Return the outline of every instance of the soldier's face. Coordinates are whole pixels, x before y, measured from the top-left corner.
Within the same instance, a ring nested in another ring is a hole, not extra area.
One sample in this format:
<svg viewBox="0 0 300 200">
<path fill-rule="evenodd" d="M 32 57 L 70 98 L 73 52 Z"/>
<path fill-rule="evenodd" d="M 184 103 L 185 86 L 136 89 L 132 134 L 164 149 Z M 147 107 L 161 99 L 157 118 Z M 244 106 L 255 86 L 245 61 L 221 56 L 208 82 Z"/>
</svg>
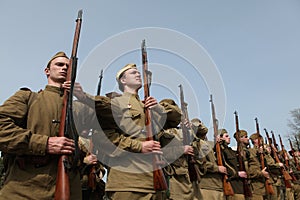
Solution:
<svg viewBox="0 0 300 200">
<path fill-rule="evenodd" d="M 48 78 L 49 82 L 59 83 L 63 83 L 66 79 L 67 74 L 67 70 L 69 66 L 69 59 L 68 59 L 64 57 L 58 57 L 51 61 L 50 67 L 45 69 L 45 72 Z"/>
<path fill-rule="evenodd" d="M 141 76 L 139 71 L 136 69 L 130 69 L 126 71 L 125 70 L 123 77 L 121 79 L 122 84 L 123 82 L 124 87 L 125 85 L 131 88 L 137 89 L 141 88 L 142 84 Z"/>
<path fill-rule="evenodd" d="M 224 135 L 223 133 L 222 139 L 228 144 L 230 144 L 230 140 L 231 140 L 230 136 L 226 133 Z"/>
<path fill-rule="evenodd" d="M 248 145 L 249 144 L 249 140 L 248 136 L 244 136 L 240 138 L 240 141 L 243 143 Z"/>
</svg>

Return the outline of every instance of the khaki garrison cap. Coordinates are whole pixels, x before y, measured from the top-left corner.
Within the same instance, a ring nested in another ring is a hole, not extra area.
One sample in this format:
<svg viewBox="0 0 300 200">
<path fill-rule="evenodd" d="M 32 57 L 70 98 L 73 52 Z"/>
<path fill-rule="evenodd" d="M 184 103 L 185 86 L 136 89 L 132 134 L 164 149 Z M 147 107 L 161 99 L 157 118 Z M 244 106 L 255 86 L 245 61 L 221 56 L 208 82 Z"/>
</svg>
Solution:
<svg viewBox="0 0 300 200">
<path fill-rule="evenodd" d="M 260 138 L 258 137 L 262 137 L 257 133 L 253 133 L 250 137 L 251 140 L 254 140 Z"/>
<path fill-rule="evenodd" d="M 244 136 L 247 136 L 247 131 L 243 130 L 239 130 L 239 136 L 240 138 Z M 234 138 L 238 139 L 237 138 L 237 132 L 234 133 Z"/>
<path fill-rule="evenodd" d="M 219 135 L 223 134 L 222 135 L 226 133 L 228 133 L 226 129 L 219 129 L 218 132 Z"/>
<path fill-rule="evenodd" d="M 116 76 L 116 80 L 119 81 L 119 80 L 122 76 L 124 72 L 128 70 L 133 68 L 136 69 L 136 67 L 137 69 L 136 64 L 131 63 L 126 65 L 120 70 L 119 70 Z"/>
<path fill-rule="evenodd" d="M 69 59 L 64 52 L 60 51 L 62 52 L 57 52 L 49 61 L 47 65 L 47 68 L 51 67 L 50 66 L 51 61 L 52 61 L 56 58 L 60 57 L 64 57 L 68 59 Z"/>
</svg>

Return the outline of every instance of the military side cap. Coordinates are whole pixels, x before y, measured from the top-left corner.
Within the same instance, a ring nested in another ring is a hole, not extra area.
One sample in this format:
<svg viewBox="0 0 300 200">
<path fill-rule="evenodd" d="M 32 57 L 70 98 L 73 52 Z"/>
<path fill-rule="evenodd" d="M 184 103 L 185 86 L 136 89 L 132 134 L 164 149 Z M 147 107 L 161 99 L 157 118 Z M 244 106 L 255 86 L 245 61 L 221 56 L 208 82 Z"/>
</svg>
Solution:
<svg viewBox="0 0 300 200">
<path fill-rule="evenodd" d="M 200 126 L 201 125 L 201 121 L 197 118 L 195 118 L 191 120 L 192 125 L 196 127 Z"/>
<path fill-rule="evenodd" d="M 119 81 L 119 80 L 122 76 L 124 72 L 128 70 L 133 68 L 136 69 L 136 64 L 131 63 L 126 65 L 122 68 L 122 69 L 118 71 L 116 76 L 116 80 Z"/>
<path fill-rule="evenodd" d="M 47 65 L 47 68 L 51 67 L 50 66 L 51 61 L 52 61 L 56 58 L 60 57 L 64 57 L 68 59 L 69 59 L 65 53 L 61 51 L 62 52 L 57 52 L 49 61 Z"/>
<path fill-rule="evenodd" d="M 174 100 L 170 99 L 164 99 L 159 102 L 160 103 L 167 103 L 171 105 L 177 105 Z"/>
<path fill-rule="evenodd" d="M 258 137 L 262 137 L 257 133 L 253 133 L 250 137 L 251 140 L 254 140 L 260 138 Z"/>
<path fill-rule="evenodd" d="M 219 135 L 224 135 L 222 134 L 228 133 L 226 129 L 219 129 L 218 132 Z"/>
<path fill-rule="evenodd" d="M 239 136 L 240 138 L 244 136 L 247 136 L 247 131 L 243 130 L 239 130 L 239 132 L 237 133 L 236 131 L 234 134 L 234 138 L 237 138 L 237 134 L 239 134 Z"/>
</svg>

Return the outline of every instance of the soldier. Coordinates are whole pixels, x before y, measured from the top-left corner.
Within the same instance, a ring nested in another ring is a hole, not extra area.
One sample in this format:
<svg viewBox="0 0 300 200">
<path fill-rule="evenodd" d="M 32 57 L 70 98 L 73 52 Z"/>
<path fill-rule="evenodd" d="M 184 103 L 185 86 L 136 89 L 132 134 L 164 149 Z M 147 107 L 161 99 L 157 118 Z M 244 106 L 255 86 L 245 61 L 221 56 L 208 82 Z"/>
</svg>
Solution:
<svg viewBox="0 0 300 200">
<path fill-rule="evenodd" d="M 299 151 L 295 150 L 290 150 L 289 152 L 290 156 L 294 157 L 290 160 L 290 172 L 293 178 L 292 182 L 293 184 L 293 188 L 292 188 L 294 192 L 294 197 L 296 200 L 300 200 L 300 178 L 299 161 L 298 159 L 299 155 Z"/>
<path fill-rule="evenodd" d="M 92 200 L 103 199 L 103 198 L 105 191 L 105 183 L 102 179 L 106 172 L 104 166 L 97 160 L 97 156 L 93 153 L 93 144 L 89 134 L 93 130 L 87 131 L 89 130 L 83 130 L 79 139 L 79 147 L 81 151 L 81 162 L 80 169 L 81 179 L 82 195 L 82 199 L 85 200 Z"/>
<path fill-rule="evenodd" d="M 166 111 L 171 110 L 178 111 L 170 113 L 173 120 L 168 120 L 163 129 L 161 133 L 160 141 L 163 148 L 163 154 L 167 161 L 171 164 L 165 168 L 166 173 L 169 179 L 169 194 L 168 200 L 180 200 L 184 199 L 189 200 L 193 200 L 193 189 L 189 174 L 189 168 L 188 163 L 189 161 L 188 156 L 193 156 L 193 147 L 189 145 L 183 145 L 183 137 L 182 129 L 179 128 L 178 125 L 181 119 L 181 111 L 175 102 L 171 99 L 165 99 L 161 101 L 160 100 L 160 104 L 165 107 Z"/>
<path fill-rule="evenodd" d="M 279 162 L 277 163 L 271 155 L 271 147 L 267 144 L 265 144 L 264 147 L 264 157 L 268 166 L 268 168 L 270 172 L 270 183 L 272 184 L 274 192 L 274 194 L 267 194 L 266 197 L 267 199 L 274 200 L 280 199 L 281 194 L 280 189 L 282 185 L 281 176 L 283 176 L 280 171 L 280 167 L 284 167 L 283 163 Z M 284 185 L 283 187 L 285 187 Z"/>
<path fill-rule="evenodd" d="M 5 154 L 7 161 L 6 178 L 4 187 L 0 190 L 0 199 L 53 199 L 55 191 L 58 161 L 59 155 L 65 154 L 70 155 L 75 151 L 75 141 L 66 137 L 57 137 L 59 130 L 59 122 L 61 115 L 63 100 L 63 88 L 70 89 L 63 84 L 66 80 L 67 70 L 69 66 L 69 60 L 64 52 L 57 52 L 50 60 L 44 70 L 48 83 L 43 91 L 37 93 L 33 92 L 26 88 L 19 90 L 0 107 L 0 150 Z M 77 101 L 73 106 L 75 120 L 79 123 L 87 124 L 90 127 L 89 123 L 97 119 L 89 113 L 90 109 Z M 70 192 L 71 199 L 81 199 L 80 178 L 78 168 L 69 172 Z M 72 163 L 76 166 L 77 163 Z"/>
<path fill-rule="evenodd" d="M 230 182 L 234 192 L 234 196 L 228 196 L 227 199 L 238 200 L 243 200 L 245 199 L 244 194 L 243 183 L 241 178 L 247 178 L 247 174 L 246 171 L 239 171 L 239 167 L 238 156 L 237 152 L 232 149 L 232 148 L 228 146 L 230 143 L 231 139 L 226 129 L 221 129 L 217 132 L 219 132 L 219 137 L 222 142 L 221 141 L 221 146 L 223 157 L 225 161 L 225 165 L 227 169 L 228 174 L 228 178 Z M 240 131 L 240 137 L 244 136 L 246 134 L 245 131 Z"/>
<path fill-rule="evenodd" d="M 157 123 L 152 122 L 154 130 L 154 134 L 158 133 L 162 128 L 167 118 L 167 114 L 164 108 L 159 104 L 155 98 L 151 97 L 147 98 L 143 103 L 139 98 L 138 91 L 142 86 L 142 82 L 140 73 L 137 69 L 135 64 L 128 64 L 121 69 L 117 74 L 116 78 L 119 85 L 119 89 L 124 93 L 122 95 L 112 98 L 111 101 L 113 120 L 110 124 L 118 126 L 109 133 L 106 133 L 109 138 L 117 147 L 110 156 L 109 163 L 110 168 L 109 171 L 106 184 L 106 188 L 107 198 L 112 199 L 153 199 L 164 198 L 165 196 L 164 192 L 157 192 L 154 190 L 153 177 L 153 164 L 152 153 L 162 154 L 161 147 L 159 141 L 149 140 L 148 141 L 145 133 L 145 117 L 144 108 L 151 108 L 152 113 L 152 117 Z M 96 111 L 97 109 L 97 101 L 96 103 Z"/>
<path fill-rule="evenodd" d="M 201 172 L 201 181 L 193 184 L 195 185 L 194 189 L 195 195 L 197 199 L 212 199 L 218 200 L 225 199 L 223 192 L 222 174 L 227 174 L 227 169 L 223 166 L 218 166 L 216 162 L 216 158 L 213 150 L 213 146 L 206 141 L 206 134 L 208 130 L 199 119 L 196 118 L 191 120 L 192 128 L 196 134 L 196 135 L 201 140 L 195 140 L 193 144 L 198 151 L 198 157 L 201 158 L 199 167 Z M 200 190 L 200 195 L 196 192 Z"/>
<path fill-rule="evenodd" d="M 257 133 L 255 133 L 250 136 L 251 141 L 254 146 L 253 147 L 249 149 L 250 154 L 248 160 L 248 169 L 247 173 L 249 178 L 251 179 L 251 183 L 253 194 L 253 199 L 262 200 L 266 194 L 265 181 L 270 178 L 269 174 L 266 167 L 262 169 L 261 167 L 260 158 L 260 154 L 264 152 L 259 143 L 261 140 L 262 142 L 262 137 Z"/>
</svg>

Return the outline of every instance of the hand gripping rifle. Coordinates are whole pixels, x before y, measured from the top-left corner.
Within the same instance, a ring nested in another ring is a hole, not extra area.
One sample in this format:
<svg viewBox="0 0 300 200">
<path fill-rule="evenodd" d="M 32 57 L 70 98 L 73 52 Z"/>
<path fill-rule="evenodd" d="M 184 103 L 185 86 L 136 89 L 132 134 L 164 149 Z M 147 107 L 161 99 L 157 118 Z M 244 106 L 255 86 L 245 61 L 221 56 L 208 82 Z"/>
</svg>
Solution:
<svg viewBox="0 0 300 200">
<path fill-rule="evenodd" d="M 166 180 L 160 164 L 161 163 L 161 159 L 159 155 L 157 154 L 153 154 L 153 176 L 154 190 L 157 191 L 167 190 L 168 188 L 167 182 Z M 150 95 L 150 90 L 149 90 L 151 82 L 151 77 L 152 73 L 148 70 L 148 66 L 147 53 L 146 49 L 145 40 L 143 40 L 142 43 L 141 47 L 142 55 L 143 71 L 144 89 L 144 99 L 146 100 Z M 149 108 L 145 108 L 145 118 L 146 116 L 145 124 L 146 128 L 147 140 L 157 140 L 156 135 L 153 135 L 153 126 L 151 122 L 151 112 Z"/>
<path fill-rule="evenodd" d="M 182 85 L 179 85 L 180 91 L 180 99 L 182 114 L 181 122 L 181 126 L 183 137 L 183 145 L 191 145 L 192 142 L 189 130 L 186 126 L 185 123 L 190 121 L 189 120 L 187 107 L 187 103 L 184 100 L 184 96 L 183 89 Z M 186 155 L 188 166 L 189 175 L 191 182 L 196 181 L 200 181 L 200 174 L 199 170 L 195 164 L 196 162 L 193 156 L 191 155 Z"/>
<path fill-rule="evenodd" d="M 280 160 L 277 153 L 277 149 L 275 147 L 272 143 L 272 139 L 269 136 L 267 129 L 264 129 L 266 134 L 267 140 L 268 138 L 268 143 L 270 147 L 274 158 L 276 162 L 276 163 L 280 163 Z M 280 167 L 280 171 L 283 177 L 286 188 L 292 188 L 292 186 L 290 180 L 292 180 L 292 178 L 289 174 L 284 167 Z"/>
<path fill-rule="evenodd" d="M 262 150 L 262 152 L 260 152 L 261 147 L 262 149 L 264 148 L 263 145 L 263 141 L 262 137 L 260 133 L 258 120 L 259 119 L 255 118 L 256 126 L 256 130 L 258 135 L 259 135 L 258 139 L 259 145 L 259 150 L 258 150 L 260 155 L 260 159 L 261 169 L 264 169 L 266 167 L 265 164 L 264 154 Z M 265 178 L 265 183 L 266 193 L 269 194 L 273 194 L 275 193 L 271 183 L 270 183 L 268 178 Z"/>
<path fill-rule="evenodd" d="M 220 146 L 220 142 L 216 140 L 216 139 L 218 135 L 218 121 L 216 117 L 214 104 L 213 102 L 212 95 L 210 95 L 211 108 L 212 114 L 213 125 L 215 142 L 216 153 L 217 161 L 218 166 L 224 166 L 223 163 L 221 148 Z M 232 195 L 230 196 L 234 195 L 234 192 L 230 183 L 228 180 L 228 176 L 225 174 L 223 174 L 223 188 L 224 194 L 225 196 Z"/>
<path fill-rule="evenodd" d="M 243 145 L 240 140 L 240 134 L 239 123 L 238 114 L 236 110 L 234 113 L 235 114 L 236 132 L 236 136 L 235 138 L 237 142 L 237 151 L 238 155 L 239 171 L 246 171 L 244 160 L 244 154 L 245 154 L 243 149 Z M 252 197 L 252 192 L 249 184 L 248 183 L 248 179 L 246 178 L 241 178 L 243 183 L 243 187 L 245 199 L 247 197 Z"/>
<path fill-rule="evenodd" d="M 75 83 L 77 66 L 77 51 L 81 26 L 82 18 L 82 10 L 79 10 L 77 19 L 76 20 L 76 26 L 74 38 L 73 43 L 72 52 L 68 69 L 67 70 L 67 75 L 66 80 L 71 82 L 71 86 L 70 91 L 64 90 L 63 99 L 63 106 L 60 120 L 60 124 L 58 136 L 60 137 L 65 136 L 74 139 L 76 148 L 74 158 L 72 161 L 73 167 L 77 164 L 78 154 L 79 149 L 78 148 L 78 135 L 73 119 L 72 102 L 74 83 Z M 71 163 L 70 165 L 69 159 L 67 155 L 61 155 L 58 162 L 58 166 L 55 195 L 55 200 L 68 200 L 70 197 L 70 192 L 69 177 L 68 172 L 71 168 Z"/>
</svg>

